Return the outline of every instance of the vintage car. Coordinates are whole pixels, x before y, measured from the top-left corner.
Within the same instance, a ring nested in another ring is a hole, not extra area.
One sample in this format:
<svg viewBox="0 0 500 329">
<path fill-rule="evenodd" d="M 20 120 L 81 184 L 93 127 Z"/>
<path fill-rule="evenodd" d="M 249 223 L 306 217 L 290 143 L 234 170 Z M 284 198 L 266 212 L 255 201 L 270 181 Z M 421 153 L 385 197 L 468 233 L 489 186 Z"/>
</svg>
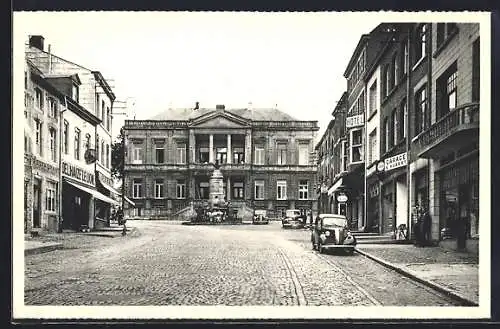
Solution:
<svg viewBox="0 0 500 329">
<path fill-rule="evenodd" d="M 269 224 L 269 221 L 267 217 L 266 216 L 266 210 L 256 210 L 255 209 L 254 214 L 252 221 L 253 224 Z"/>
<path fill-rule="evenodd" d="M 285 216 L 282 220 L 282 228 L 302 228 L 304 227 L 304 223 L 303 219 L 301 215 L 301 211 L 296 209 L 288 209 L 290 210 L 286 210 Z"/>
<path fill-rule="evenodd" d="M 352 235 L 348 229 L 348 225 L 346 217 L 344 215 L 330 214 L 321 214 L 316 217 L 311 234 L 311 241 L 313 250 L 317 250 L 321 253 L 328 249 L 340 249 L 352 254 L 357 243 L 356 238 Z"/>
</svg>

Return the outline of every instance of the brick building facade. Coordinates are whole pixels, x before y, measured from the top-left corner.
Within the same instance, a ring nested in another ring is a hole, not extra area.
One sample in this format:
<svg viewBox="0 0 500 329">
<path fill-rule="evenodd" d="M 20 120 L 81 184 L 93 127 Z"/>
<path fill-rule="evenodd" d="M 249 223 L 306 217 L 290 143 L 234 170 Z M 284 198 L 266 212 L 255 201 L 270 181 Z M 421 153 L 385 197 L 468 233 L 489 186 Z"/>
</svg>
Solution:
<svg viewBox="0 0 500 329">
<path fill-rule="evenodd" d="M 124 127 L 126 144 L 125 167 L 125 193 L 135 204 L 134 208 L 125 209 L 126 216 L 169 218 L 182 215 L 191 207 L 207 201 L 209 196 L 209 179 L 215 162 L 219 163 L 224 177 L 225 198 L 240 209 L 240 216 L 248 216 L 255 209 L 264 209 L 271 218 L 280 217 L 288 208 L 317 211 L 316 188 L 316 169 L 313 145 L 318 127 L 316 121 L 299 121 L 276 109 L 227 109 L 221 104 L 214 109 L 170 109 L 150 120 L 127 120 Z"/>
</svg>

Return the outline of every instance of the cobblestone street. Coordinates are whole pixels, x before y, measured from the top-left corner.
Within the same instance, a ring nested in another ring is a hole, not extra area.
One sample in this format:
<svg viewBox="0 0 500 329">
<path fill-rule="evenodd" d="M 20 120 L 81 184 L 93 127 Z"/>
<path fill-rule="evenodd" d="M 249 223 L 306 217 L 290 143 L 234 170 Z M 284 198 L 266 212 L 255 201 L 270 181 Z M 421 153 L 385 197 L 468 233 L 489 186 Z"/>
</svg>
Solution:
<svg viewBox="0 0 500 329">
<path fill-rule="evenodd" d="M 231 226 L 184 226 L 177 222 L 155 221 L 130 221 L 127 226 L 137 228 L 136 233 L 123 237 L 109 238 L 83 235 L 63 242 L 64 249 L 25 257 L 25 304 L 30 305 L 433 305 L 452 305 L 449 300 L 426 287 L 418 284 L 360 255 L 320 255 L 310 249 L 309 230 L 282 230 L 278 222 L 260 226 L 247 225 Z"/>
</svg>

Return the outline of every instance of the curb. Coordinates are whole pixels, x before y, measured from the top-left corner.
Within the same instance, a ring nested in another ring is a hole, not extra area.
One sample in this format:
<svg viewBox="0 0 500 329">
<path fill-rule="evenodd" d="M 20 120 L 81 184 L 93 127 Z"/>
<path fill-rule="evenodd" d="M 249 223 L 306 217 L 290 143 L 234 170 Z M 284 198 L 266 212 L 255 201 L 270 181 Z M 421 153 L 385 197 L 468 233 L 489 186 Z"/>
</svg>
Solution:
<svg viewBox="0 0 500 329">
<path fill-rule="evenodd" d="M 45 246 L 36 247 L 27 249 L 24 250 L 24 254 L 25 256 L 30 255 L 43 253 L 53 251 L 59 249 L 60 249 L 64 246 L 63 245 L 59 243 L 60 244 L 53 244 Z"/>
<path fill-rule="evenodd" d="M 464 306 L 478 306 L 477 303 L 465 297 L 458 293 L 454 292 L 447 288 L 441 285 L 436 283 L 419 277 L 413 274 L 399 266 L 393 264 L 375 256 L 365 251 L 361 250 L 356 247 L 354 250 L 360 254 L 375 261 L 376 262 L 401 274 L 413 280 L 423 284 L 446 295 L 451 298 L 460 302 L 464 304 Z"/>
</svg>

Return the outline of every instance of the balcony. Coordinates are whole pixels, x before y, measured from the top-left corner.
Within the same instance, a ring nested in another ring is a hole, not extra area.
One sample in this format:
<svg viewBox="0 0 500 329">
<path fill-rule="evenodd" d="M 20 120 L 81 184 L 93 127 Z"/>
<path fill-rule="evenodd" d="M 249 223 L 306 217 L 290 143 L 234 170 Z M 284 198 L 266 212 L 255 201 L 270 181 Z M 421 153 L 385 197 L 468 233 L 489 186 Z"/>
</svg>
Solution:
<svg viewBox="0 0 500 329">
<path fill-rule="evenodd" d="M 419 157 L 426 158 L 434 158 L 446 150 L 454 149 L 466 141 L 479 137 L 479 103 L 468 103 L 453 110 L 441 118 L 428 129 L 416 137 L 413 144 L 416 153 Z"/>
</svg>

